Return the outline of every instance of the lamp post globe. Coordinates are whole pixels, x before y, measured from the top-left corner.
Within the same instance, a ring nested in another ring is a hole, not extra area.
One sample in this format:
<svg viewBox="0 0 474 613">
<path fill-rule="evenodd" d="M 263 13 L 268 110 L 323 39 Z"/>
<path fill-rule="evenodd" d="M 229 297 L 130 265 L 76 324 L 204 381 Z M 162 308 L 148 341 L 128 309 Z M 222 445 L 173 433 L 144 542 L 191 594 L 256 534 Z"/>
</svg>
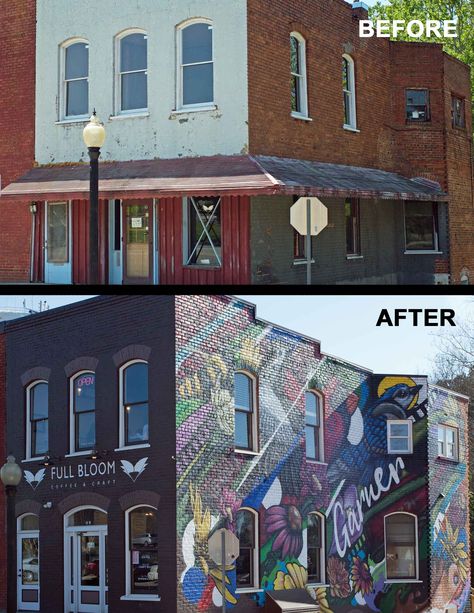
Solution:
<svg viewBox="0 0 474 613">
<path fill-rule="evenodd" d="M 7 487 L 17 487 L 21 481 L 22 473 L 20 466 L 15 462 L 15 456 L 9 455 L 6 462 L 0 470 L 0 478 L 3 484 Z"/>
<path fill-rule="evenodd" d="M 99 280 L 99 234 L 98 225 L 99 189 L 99 165 L 100 149 L 104 144 L 106 136 L 105 128 L 99 120 L 95 110 L 89 122 L 84 129 L 83 134 L 84 142 L 88 148 L 90 164 L 89 231 L 89 271 L 88 280 L 89 284 L 97 284 Z"/>
</svg>

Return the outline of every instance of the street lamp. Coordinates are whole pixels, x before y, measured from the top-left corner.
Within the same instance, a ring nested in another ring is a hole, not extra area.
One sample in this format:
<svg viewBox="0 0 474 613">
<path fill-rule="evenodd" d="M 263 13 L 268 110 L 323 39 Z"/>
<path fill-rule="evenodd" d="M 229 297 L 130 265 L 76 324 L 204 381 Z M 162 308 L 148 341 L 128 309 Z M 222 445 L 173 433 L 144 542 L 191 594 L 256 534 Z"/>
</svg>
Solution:
<svg viewBox="0 0 474 613">
<path fill-rule="evenodd" d="M 98 263 L 99 257 L 98 250 L 98 217 L 99 195 L 99 164 L 100 150 L 105 141 L 106 133 L 104 127 L 97 117 L 95 109 L 89 123 L 84 127 L 83 136 L 84 142 L 88 148 L 90 160 L 90 200 L 89 223 L 89 284 L 98 284 Z"/>
<path fill-rule="evenodd" d="M 22 475 L 22 471 L 16 462 L 14 456 L 9 455 L 6 462 L 0 470 L 0 478 L 5 487 L 7 499 L 7 613 L 16 613 L 17 609 L 16 578 L 16 526 L 15 501 L 16 490 L 21 480 Z"/>
</svg>

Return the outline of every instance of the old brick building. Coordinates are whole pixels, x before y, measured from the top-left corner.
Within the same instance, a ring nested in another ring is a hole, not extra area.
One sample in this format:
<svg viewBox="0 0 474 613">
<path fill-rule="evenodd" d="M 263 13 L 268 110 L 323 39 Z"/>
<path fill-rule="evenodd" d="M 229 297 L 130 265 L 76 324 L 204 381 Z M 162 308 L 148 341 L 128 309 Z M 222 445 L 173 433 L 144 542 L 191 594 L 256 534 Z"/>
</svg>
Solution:
<svg viewBox="0 0 474 613">
<path fill-rule="evenodd" d="M 0 323 L 0 458 L 6 458 L 6 446 L 5 442 L 6 430 L 5 426 L 6 422 L 6 405 L 5 384 L 6 380 L 5 375 L 5 349 L 3 325 Z M 0 487 L 0 532 L 1 536 L 0 545 L 0 612 L 6 607 L 6 557 L 6 539 L 5 492 L 3 487 Z"/>
<path fill-rule="evenodd" d="M 25 470 L 17 501 L 21 609 L 75 613 L 135 612 L 191 613 L 217 611 L 224 594 L 230 611 L 280 611 L 284 599 L 307 605 L 305 611 L 344 613 L 351 611 L 418 612 L 464 611 L 470 590 L 468 504 L 467 398 L 428 384 L 425 376 L 380 375 L 322 352 L 320 342 L 258 319 L 253 306 L 236 298 L 216 296 L 112 297 L 97 298 L 6 324 L 8 444 Z M 227 567 L 225 580 L 208 553 L 207 538 L 221 526 L 233 531 L 240 540 L 238 562 Z M 46 348 L 54 342 L 54 355 Z"/>
<path fill-rule="evenodd" d="M 466 282 L 474 269 L 471 117 L 469 67 L 445 54 L 439 44 L 390 42 L 386 39 L 358 39 L 358 19 L 367 15 L 364 6 L 341 1 L 240 0 L 222 5 L 209 0 L 187 0 L 176 5 L 141 0 L 136 7 L 100 4 L 106 19 L 90 22 L 86 2 L 72 15 L 61 0 L 16 0 L 7 6 L 9 29 L 2 33 L 2 45 L 14 48 L 2 70 L 7 83 L 1 121 L 13 135 L 0 144 L 0 167 L 3 177 L 0 213 L 5 229 L 0 262 L 0 278 L 65 283 L 85 283 L 88 264 L 88 158 L 81 132 L 94 107 L 105 122 L 108 137 L 102 152 L 100 219 L 100 278 L 103 283 L 181 284 L 196 283 L 301 283 L 304 279 L 305 245 L 289 224 L 289 207 L 298 196 L 318 196 L 329 210 L 329 225 L 313 242 L 313 283 L 425 283 Z M 32 163 L 34 108 L 36 113 L 35 168 L 11 184 Z M 25 66 L 21 80 L 16 78 L 19 66 Z M 39 71 L 34 84 L 35 55 Z M 12 102 L 16 121 L 10 121 Z"/>
</svg>

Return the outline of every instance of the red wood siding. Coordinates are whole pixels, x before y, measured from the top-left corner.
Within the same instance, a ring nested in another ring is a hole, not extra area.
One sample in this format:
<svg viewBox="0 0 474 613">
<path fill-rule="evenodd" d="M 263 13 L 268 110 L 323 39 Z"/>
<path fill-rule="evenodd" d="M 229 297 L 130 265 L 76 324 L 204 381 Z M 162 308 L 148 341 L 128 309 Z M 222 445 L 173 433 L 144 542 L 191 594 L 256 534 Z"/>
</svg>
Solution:
<svg viewBox="0 0 474 613">
<path fill-rule="evenodd" d="M 87 284 L 88 270 L 89 236 L 89 200 L 72 200 L 72 210 L 73 270 L 72 275 L 74 284 Z M 107 253 L 108 249 L 108 226 L 107 201 L 99 201 L 99 267 L 100 283 L 105 284 L 108 279 L 108 257 Z"/>
<path fill-rule="evenodd" d="M 33 256 L 33 270 L 31 271 L 32 281 L 35 282 L 44 282 L 44 232 L 45 210 L 45 206 L 43 202 L 37 202 L 37 211 L 35 215 L 34 222 L 35 239 L 33 249 L 34 249 Z"/>
<path fill-rule="evenodd" d="M 222 228 L 222 269 L 209 269 L 183 266 L 183 243 L 182 239 L 183 225 L 182 198 L 160 199 L 158 203 L 159 221 L 160 265 L 160 283 L 168 285 L 187 285 L 246 284 L 250 283 L 250 198 L 246 196 L 231 196 L 222 198 L 221 222 Z"/>
</svg>

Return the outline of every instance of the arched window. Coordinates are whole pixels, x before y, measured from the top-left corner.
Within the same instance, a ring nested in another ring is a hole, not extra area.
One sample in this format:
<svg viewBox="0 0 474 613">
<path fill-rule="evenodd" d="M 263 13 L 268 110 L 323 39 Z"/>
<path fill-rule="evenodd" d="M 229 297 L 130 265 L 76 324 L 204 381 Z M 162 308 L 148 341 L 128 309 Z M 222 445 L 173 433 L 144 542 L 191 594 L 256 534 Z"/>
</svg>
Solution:
<svg viewBox="0 0 474 613">
<path fill-rule="evenodd" d="M 48 383 L 45 381 L 37 381 L 28 386 L 27 391 L 27 421 L 26 444 L 26 459 L 42 457 L 48 453 L 49 449 L 48 424 Z"/>
<path fill-rule="evenodd" d="M 193 20 L 178 27 L 178 67 L 179 73 L 177 82 L 178 86 L 177 100 L 179 108 L 206 106 L 214 104 L 214 61 L 213 38 L 213 26 L 210 20 Z"/>
<path fill-rule="evenodd" d="M 62 112 L 62 119 L 83 117 L 87 117 L 89 112 L 89 45 L 87 41 L 75 39 L 63 44 L 61 48 L 61 53 L 62 57 L 61 62 L 63 68 L 61 100 Z"/>
<path fill-rule="evenodd" d="M 418 579 L 418 541 L 417 516 L 403 512 L 398 512 L 385 516 L 385 542 L 386 576 L 387 580 L 402 581 L 409 579 Z"/>
<path fill-rule="evenodd" d="M 120 372 L 120 447 L 148 444 L 149 438 L 148 382 L 148 364 L 141 360 L 136 360 L 123 365 Z"/>
<path fill-rule="evenodd" d="M 246 508 L 241 508 L 236 514 L 236 535 L 239 540 L 239 556 L 236 561 L 237 581 L 237 589 L 255 588 L 259 588 L 258 538 L 258 515 L 254 510 Z"/>
<path fill-rule="evenodd" d="M 306 459 L 324 462 L 324 422 L 323 399 L 320 393 L 313 390 L 305 392 L 305 423 L 306 445 Z"/>
<path fill-rule="evenodd" d="M 148 107 L 148 64 L 147 37 L 146 33 L 140 30 L 129 30 L 117 36 L 117 67 L 116 90 L 117 95 L 116 106 L 118 113 L 132 114 L 138 112 L 146 111 Z"/>
<path fill-rule="evenodd" d="M 75 453 L 88 451 L 92 451 L 96 444 L 95 395 L 95 373 L 87 371 L 83 371 L 75 375 L 71 380 L 70 427 L 70 453 Z"/>
<path fill-rule="evenodd" d="M 343 91 L 344 115 L 344 127 L 356 129 L 357 125 L 356 116 L 356 100 L 355 73 L 354 62 L 351 56 L 344 54 L 342 61 Z"/>
<path fill-rule="evenodd" d="M 257 447 L 256 408 L 256 379 L 245 372 L 238 371 L 234 375 L 234 396 L 235 418 L 235 445 L 236 449 L 252 451 L 256 451 Z"/>
<path fill-rule="evenodd" d="M 127 510 L 125 515 L 126 549 L 126 594 L 158 595 L 158 549 L 157 526 L 157 513 L 155 507 L 145 506 L 138 506 Z"/>
<path fill-rule="evenodd" d="M 20 571 L 18 575 L 18 588 L 19 601 L 18 606 L 23 610 L 39 610 L 40 570 L 39 531 L 39 519 L 37 515 L 31 514 L 26 514 L 17 518 L 17 549 L 18 567 Z"/>
<path fill-rule="evenodd" d="M 313 512 L 308 515 L 307 528 L 307 561 L 308 583 L 313 584 L 325 584 L 325 520 L 324 516 L 316 512 Z"/>
<path fill-rule="evenodd" d="M 291 70 L 291 111 L 293 116 L 300 117 L 308 117 L 307 82 L 306 53 L 306 42 L 303 36 L 297 32 L 292 32 L 290 36 Z"/>
</svg>

